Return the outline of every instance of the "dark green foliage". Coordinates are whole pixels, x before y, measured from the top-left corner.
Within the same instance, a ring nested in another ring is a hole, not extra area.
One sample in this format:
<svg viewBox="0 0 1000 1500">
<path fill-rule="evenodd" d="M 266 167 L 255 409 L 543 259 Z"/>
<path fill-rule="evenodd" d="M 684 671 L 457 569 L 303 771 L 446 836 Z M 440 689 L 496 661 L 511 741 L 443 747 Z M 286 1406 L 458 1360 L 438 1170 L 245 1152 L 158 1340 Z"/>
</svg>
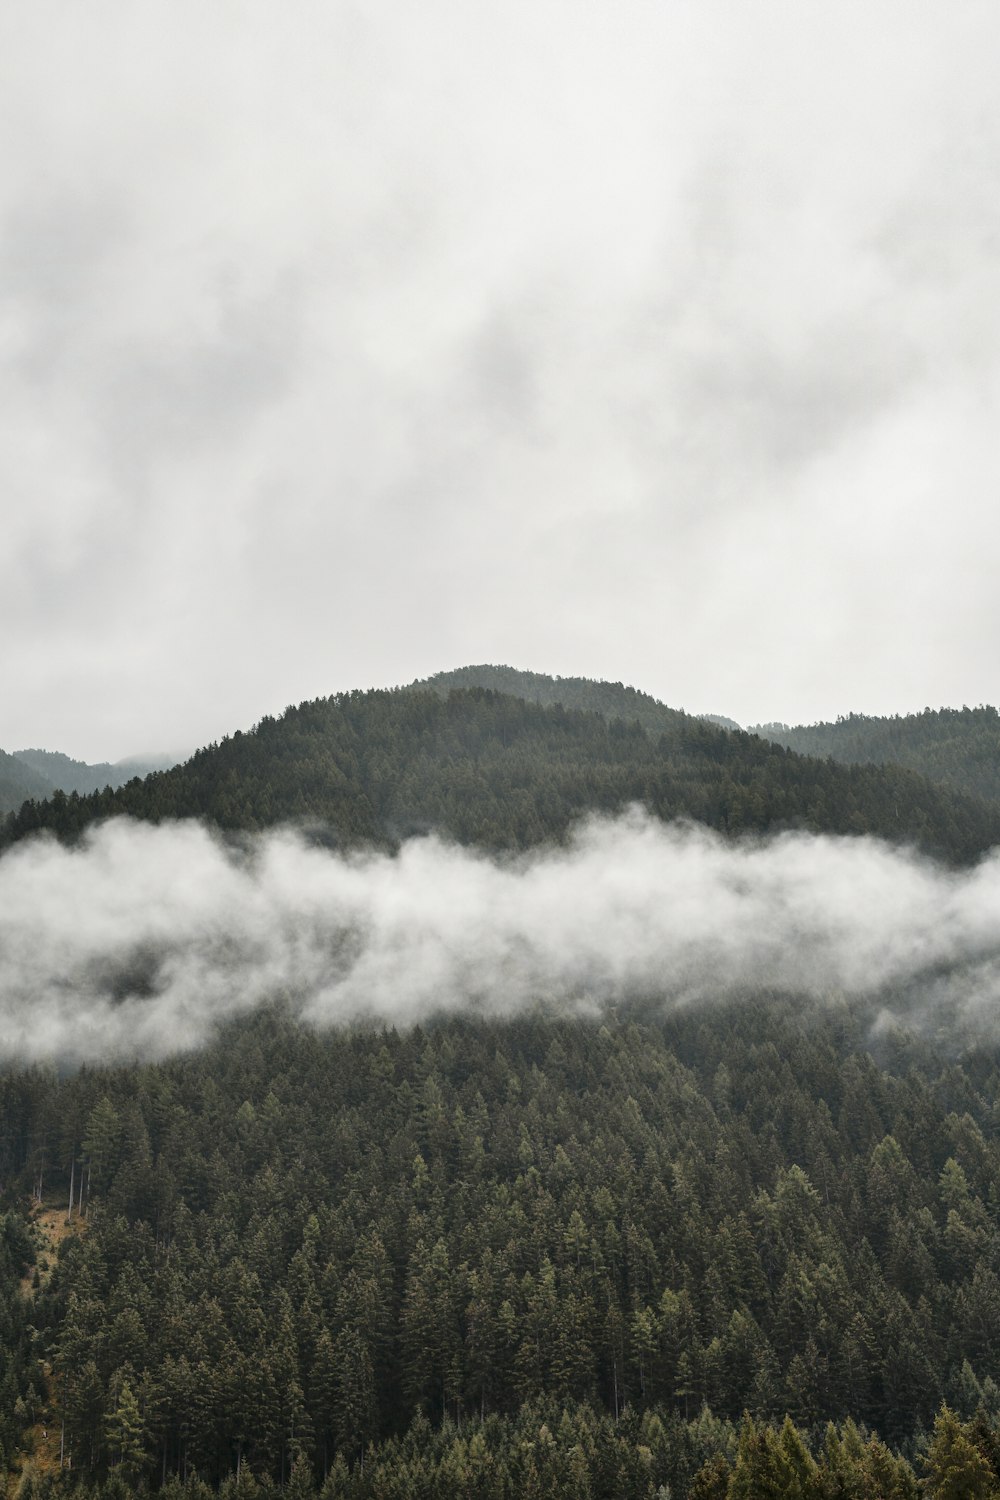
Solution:
<svg viewBox="0 0 1000 1500">
<path fill-rule="evenodd" d="M 231 1030 L 206 1054 L 149 1067 L 0 1078 L 10 1174 L 25 1171 L 67 1121 L 79 1122 L 90 1188 L 86 1233 L 65 1240 L 53 1276 L 29 1310 L 38 1338 L 30 1347 L 20 1299 L 8 1295 L 8 1391 L 29 1401 L 40 1356 L 54 1368 L 51 1399 L 77 1478 L 156 1482 L 261 1483 L 355 1497 L 425 1494 L 675 1496 L 755 1495 L 913 1497 L 912 1476 L 866 1429 L 910 1451 L 952 1389 L 984 1402 L 1000 1381 L 1000 1055 L 981 1049 L 957 1067 L 920 1040 L 895 1037 L 873 1060 L 866 1017 L 844 1009 L 803 1020 L 791 1003 L 748 997 L 742 1005 L 643 1021 L 626 1015 L 604 1026 L 532 1017 L 508 1024 L 454 1020 L 414 1031 L 310 1033 L 270 1012 Z M 928 1452 L 928 1477 L 941 1487 L 960 1469 L 993 1484 L 995 1411 L 984 1406 Z M 8 1290 L 20 1275 L 31 1248 L 13 1216 L 6 1228 Z M 12 1398 L 4 1448 L 16 1452 L 23 1424 Z M 66 1193 L 69 1173 L 49 1166 L 50 1192 Z"/>
<path fill-rule="evenodd" d="M 358 692 L 308 703 L 199 752 L 185 765 L 88 796 L 56 794 L 48 802 L 28 802 L 6 823 L 2 841 L 10 842 L 43 829 L 71 839 L 97 819 L 123 814 L 150 820 L 198 816 L 228 830 L 255 830 L 293 819 L 312 827 L 317 837 L 352 847 L 365 842 L 391 847 L 408 835 L 437 830 L 463 843 L 495 849 L 517 849 L 564 837 L 574 820 L 589 811 L 611 813 L 638 802 L 662 819 L 687 816 L 730 834 L 797 828 L 845 834 L 871 833 L 920 845 L 956 861 L 970 860 L 1000 840 L 1000 807 L 991 810 L 896 767 L 840 766 L 795 755 L 752 735 L 732 733 L 656 705 L 627 719 L 539 704 L 477 688 L 441 696 L 435 691 Z M 593 684 L 596 702 L 606 704 L 605 684 Z M 655 735 L 642 728 L 643 713 L 659 726 Z"/>
<path fill-rule="evenodd" d="M 446 698 L 455 690 L 483 689 L 550 707 L 557 706 L 572 712 L 596 713 L 606 719 L 637 723 L 654 738 L 675 732 L 682 727 L 689 716 L 660 702 L 645 692 L 623 684 L 577 677 L 556 677 L 501 665 L 481 664 L 438 673 L 425 680 L 411 684 L 410 691 L 433 691 Z M 740 728 L 732 720 L 723 725 L 710 716 L 700 716 L 720 727 Z"/>
</svg>

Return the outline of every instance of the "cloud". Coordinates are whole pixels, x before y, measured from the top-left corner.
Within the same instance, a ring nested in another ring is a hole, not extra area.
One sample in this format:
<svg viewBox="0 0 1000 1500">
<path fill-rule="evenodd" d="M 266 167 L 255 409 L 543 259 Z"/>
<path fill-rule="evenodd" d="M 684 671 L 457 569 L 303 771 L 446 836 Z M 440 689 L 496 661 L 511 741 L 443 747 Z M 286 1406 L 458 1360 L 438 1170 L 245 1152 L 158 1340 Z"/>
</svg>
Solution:
<svg viewBox="0 0 1000 1500">
<path fill-rule="evenodd" d="M 76 849 L 41 838 L 16 847 L 0 858 L 0 1055 L 8 1060 L 94 1062 L 124 1057 L 157 1058 L 203 1045 L 221 1024 L 278 1000 L 308 1025 L 323 1027 L 364 1019 L 406 1025 L 443 1013 L 510 1015 L 539 1007 L 592 1017 L 623 1001 L 659 1007 L 712 1004 L 764 991 L 796 995 L 807 1008 L 847 997 L 927 1026 L 949 1013 L 971 1028 L 991 1028 L 1000 988 L 1000 856 L 958 873 L 875 841 L 796 835 L 734 844 L 695 826 L 663 825 L 635 809 L 624 817 L 583 822 L 567 845 L 500 861 L 430 838 L 411 841 L 396 855 L 330 853 L 288 829 L 229 846 L 196 822 L 151 826 L 116 819 L 92 831 Z"/>
<path fill-rule="evenodd" d="M 6 535 L 0 566 L 0 636 L 21 643 L 4 664 L 8 743 L 46 743 L 98 761 L 147 744 L 205 741 L 304 696 L 407 679 L 465 660 L 497 660 L 634 681 L 682 707 L 712 705 L 745 721 L 912 707 L 988 694 L 997 614 L 996 405 L 1000 384 L 996 165 L 1000 112 L 992 66 L 1000 24 L 991 4 L 805 7 L 726 0 L 581 8 L 564 0 L 307 5 L 155 3 L 128 12 L 104 0 L 73 10 L 41 0 L 6 24 L 0 66 L 9 149 L 0 156 L 0 463 Z"/>
</svg>

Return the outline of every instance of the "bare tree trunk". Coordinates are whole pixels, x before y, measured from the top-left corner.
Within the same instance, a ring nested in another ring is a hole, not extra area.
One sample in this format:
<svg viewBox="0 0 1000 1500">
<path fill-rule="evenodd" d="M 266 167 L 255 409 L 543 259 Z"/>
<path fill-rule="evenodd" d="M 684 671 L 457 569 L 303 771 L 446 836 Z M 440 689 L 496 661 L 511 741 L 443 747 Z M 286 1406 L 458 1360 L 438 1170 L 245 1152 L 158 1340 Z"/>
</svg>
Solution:
<svg viewBox="0 0 1000 1500">
<path fill-rule="evenodd" d="M 68 1219 L 71 1223 L 72 1217 L 74 1200 L 75 1180 L 75 1147 L 71 1160 L 71 1178 L 69 1190 L 69 1196 Z"/>
</svg>

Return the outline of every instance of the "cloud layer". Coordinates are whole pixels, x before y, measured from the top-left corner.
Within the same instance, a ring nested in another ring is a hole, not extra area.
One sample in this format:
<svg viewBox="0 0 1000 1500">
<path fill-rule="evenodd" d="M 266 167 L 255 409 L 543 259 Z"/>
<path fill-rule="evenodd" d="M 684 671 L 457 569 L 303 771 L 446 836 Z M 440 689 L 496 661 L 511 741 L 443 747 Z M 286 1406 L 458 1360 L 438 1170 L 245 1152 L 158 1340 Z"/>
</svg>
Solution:
<svg viewBox="0 0 1000 1500">
<path fill-rule="evenodd" d="M 0 1058 L 71 1063 L 127 1057 L 156 1058 L 202 1045 L 221 1023 L 279 999 L 309 1024 L 323 1027 L 365 1018 L 405 1025 L 446 1012 L 510 1015 L 539 1005 L 590 1016 L 627 999 L 660 1006 L 713 1003 L 765 989 L 794 993 L 806 1006 L 859 997 L 924 1020 L 947 1010 L 972 1026 L 991 1026 L 1000 991 L 1000 856 L 957 874 L 872 840 L 786 835 L 773 841 L 732 844 L 700 828 L 661 825 L 637 810 L 621 818 L 583 823 L 567 846 L 500 862 L 429 838 L 409 842 L 397 856 L 369 853 L 347 857 L 311 846 L 293 831 L 277 831 L 234 849 L 194 822 L 154 827 L 117 819 L 97 828 L 73 851 L 44 839 L 20 845 L 0 858 Z"/>
<path fill-rule="evenodd" d="M 854 709 L 879 712 L 995 697 L 1000 286 L 998 9 L 986 0 L 794 7 L 785 0 L 579 4 L 377 0 L 284 8 L 259 0 L 67 6 L 39 0 L 4 21 L 0 65 L 6 151 L 0 152 L 0 464 L 5 526 L 0 568 L 0 638 L 7 643 L 0 745 L 47 744 L 91 760 L 209 740 L 302 698 L 484 660 L 630 680 L 677 706 L 787 722 Z"/>
</svg>

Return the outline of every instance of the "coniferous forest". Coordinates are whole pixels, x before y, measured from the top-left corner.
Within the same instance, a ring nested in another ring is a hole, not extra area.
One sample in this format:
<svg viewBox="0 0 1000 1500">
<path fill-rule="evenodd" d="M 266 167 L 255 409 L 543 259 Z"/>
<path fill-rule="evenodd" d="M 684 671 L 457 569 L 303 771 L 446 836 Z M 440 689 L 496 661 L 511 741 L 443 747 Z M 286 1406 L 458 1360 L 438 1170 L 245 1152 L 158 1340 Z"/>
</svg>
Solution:
<svg viewBox="0 0 1000 1500">
<path fill-rule="evenodd" d="M 286 997 L 220 1029 L 209 1047 L 156 1062 L 4 1068 L 0 1146 L 0 1443 L 8 1493 L 24 1495 L 323 1496 L 325 1500 L 548 1496 L 686 1500 L 988 1497 L 1000 1494 L 1000 1046 L 933 1023 L 900 993 L 891 1027 L 872 1003 L 753 990 L 668 1008 L 654 995 L 570 1019 L 543 1002 L 513 1018 L 432 1015 L 407 1029 L 366 1023 L 319 1031 L 301 1024 Z M 431 828 L 486 849 L 519 849 L 561 839 L 579 812 L 642 802 L 660 817 L 692 816 L 732 836 L 792 828 L 898 839 L 962 864 L 1000 840 L 991 805 L 894 766 L 841 767 L 665 710 L 655 726 L 616 711 L 614 685 L 584 684 L 594 706 L 527 701 L 477 683 L 305 703 L 197 755 L 184 766 L 108 792 L 26 803 L 5 827 L 9 844 L 41 832 L 73 843 L 92 822 L 119 812 L 150 820 L 197 816 L 236 831 L 295 820 L 332 845 L 392 847 Z"/>
<path fill-rule="evenodd" d="M 152 821 L 199 817 L 224 830 L 257 830 L 285 822 L 312 825 L 321 839 L 346 847 L 371 844 L 393 847 L 407 837 L 438 830 L 464 844 L 495 850 L 528 848 L 564 836 L 574 820 L 589 811 L 614 812 L 638 801 L 663 820 L 686 816 L 731 835 L 797 829 L 838 834 L 873 834 L 962 863 L 1000 843 L 1000 804 L 946 787 L 912 770 L 891 764 L 845 765 L 801 755 L 751 734 L 726 730 L 603 684 L 592 684 L 582 698 L 600 707 L 574 708 L 531 701 L 485 687 L 354 692 L 302 704 L 199 751 L 183 765 L 101 791 L 28 800 L 1 825 L 0 846 L 42 831 L 70 840 L 98 820 L 124 815 Z"/>
</svg>

